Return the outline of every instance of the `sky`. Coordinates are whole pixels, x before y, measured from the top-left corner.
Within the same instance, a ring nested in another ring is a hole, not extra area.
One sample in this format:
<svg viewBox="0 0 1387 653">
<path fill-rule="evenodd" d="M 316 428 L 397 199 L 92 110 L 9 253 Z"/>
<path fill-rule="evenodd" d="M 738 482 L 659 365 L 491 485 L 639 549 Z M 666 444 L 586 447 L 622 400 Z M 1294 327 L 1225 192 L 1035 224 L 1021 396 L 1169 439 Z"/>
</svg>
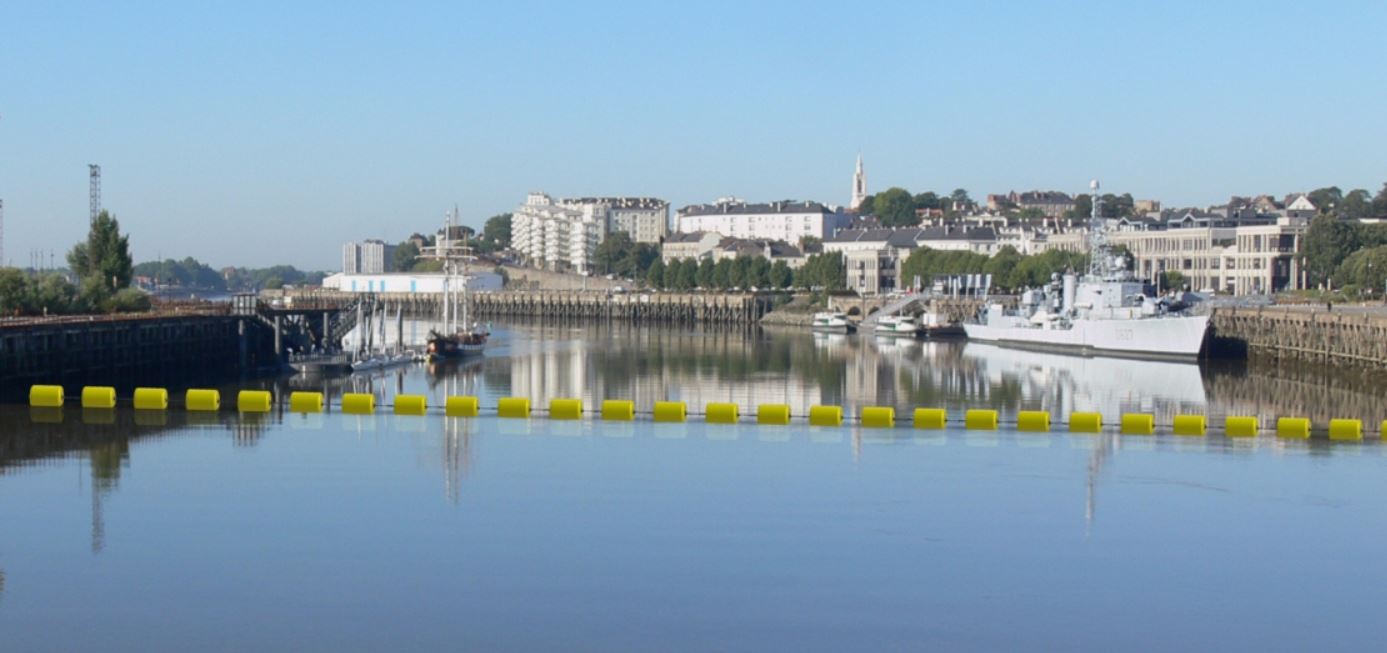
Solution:
<svg viewBox="0 0 1387 653">
<path fill-rule="evenodd" d="M 103 167 L 103 202 L 129 235 L 136 260 L 193 256 L 216 267 L 290 264 L 309 269 L 337 269 L 342 242 L 435 230 L 455 202 L 468 225 L 513 208 L 532 190 L 559 196 L 634 195 L 663 197 L 675 208 L 731 195 L 749 200 L 806 199 L 846 205 L 857 153 L 865 157 L 869 191 L 900 185 L 914 192 L 966 189 L 973 195 L 1039 188 L 1081 193 L 1095 177 L 1109 190 L 1180 206 L 1214 204 L 1232 195 L 1283 194 L 1326 186 L 1380 189 L 1387 175 L 1387 2 L 742 2 L 130 3 L 0 2 L 0 196 L 4 201 L 4 258 L 26 266 L 30 249 L 62 254 L 86 234 L 89 162 Z"/>
</svg>

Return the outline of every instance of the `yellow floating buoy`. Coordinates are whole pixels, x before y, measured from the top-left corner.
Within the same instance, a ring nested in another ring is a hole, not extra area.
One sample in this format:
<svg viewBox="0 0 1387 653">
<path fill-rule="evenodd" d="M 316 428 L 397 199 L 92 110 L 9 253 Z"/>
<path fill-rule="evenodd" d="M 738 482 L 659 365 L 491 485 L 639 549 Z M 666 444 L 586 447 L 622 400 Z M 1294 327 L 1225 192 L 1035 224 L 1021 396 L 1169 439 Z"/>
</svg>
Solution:
<svg viewBox="0 0 1387 653">
<path fill-rule="evenodd" d="M 33 385 L 30 389 L 30 406 L 34 407 L 55 408 L 63 407 L 64 399 L 64 390 L 62 386 L 56 385 Z"/>
<path fill-rule="evenodd" d="M 1029 432 L 1048 432 L 1051 428 L 1051 421 L 1049 411 L 1019 411 L 1017 417 L 1018 431 Z"/>
<path fill-rule="evenodd" d="M 479 401 L 477 397 L 473 396 L 448 396 L 445 401 L 445 415 L 449 417 L 476 417 L 479 413 Z"/>
<path fill-rule="evenodd" d="M 603 420 L 616 421 L 630 421 L 634 420 L 635 406 L 633 401 L 625 400 L 606 400 L 602 402 L 601 411 L 601 416 Z"/>
<path fill-rule="evenodd" d="M 862 408 L 859 416 L 860 422 L 863 427 L 876 428 L 890 428 L 894 427 L 895 415 L 894 407 L 882 407 L 874 406 Z"/>
<path fill-rule="evenodd" d="M 987 409 L 972 409 L 965 412 L 965 428 L 969 430 L 996 430 L 998 426 L 998 411 Z"/>
<path fill-rule="evenodd" d="M 214 412 L 220 410 L 220 392 L 215 389 L 190 389 L 185 392 L 184 410 L 195 412 Z M 253 393 L 258 391 L 241 391 L 243 397 L 248 393 Z M 268 392 L 261 392 L 268 397 Z M 264 410 L 268 412 L 268 407 Z"/>
<path fill-rule="evenodd" d="M 529 418 L 531 410 L 529 398 L 507 397 L 499 399 L 498 404 L 498 416 L 504 418 Z"/>
<path fill-rule="evenodd" d="M 1278 437 L 1291 438 L 1309 438 L 1311 430 L 1311 422 L 1308 418 L 1288 417 L 1282 417 L 1277 420 L 1276 431 Z"/>
<path fill-rule="evenodd" d="M 550 401 L 549 410 L 549 418 L 556 420 L 576 420 L 581 419 L 582 413 L 582 400 L 571 398 L 557 398 Z"/>
<path fill-rule="evenodd" d="M 814 405 L 810 407 L 808 419 L 811 426 L 838 426 L 842 424 L 843 417 L 843 410 L 841 406 Z"/>
<path fill-rule="evenodd" d="M 1329 423 L 1328 433 L 1331 440 L 1340 441 L 1361 441 L 1363 438 L 1363 424 L 1361 420 L 1353 419 L 1331 419 Z"/>
<path fill-rule="evenodd" d="M 687 407 L 684 401 L 658 401 L 654 404 L 652 417 L 654 422 L 682 422 L 686 421 L 687 415 Z"/>
<path fill-rule="evenodd" d="M 134 389 L 133 402 L 135 410 L 166 410 L 168 407 L 168 398 L 169 394 L 166 388 L 150 388 L 143 387 Z"/>
<path fill-rule="evenodd" d="M 1175 415 L 1173 423 L 1173 433 L 1177 435 L 1188 436 L 1202 436 L 1206 434 L 1207 428 L 1207 418 L 1203 415 Z"/>
<path fill-rule="evenodd" d="M 422 416 L 427 414 L 427 395 L 396 395 L 393 402 L 393 412 L 397 415 L 403 415 Z"/>
<path fill-rule="evenodd" d="M 319 413 L 323 411 L 324 407 L 324 394 L 319 392 L 297 391 L 291 393 L 289 403 L 289 408 L 291 412 L 300 413 Z"/>
<path fill-rule="evenodd" d="M 1126 434 L 1148 435 L 1154 433 L 1154 417 L 1152 414 L 1140 413 L 1126 413 L 1121 415 L 1120 432 Z"/>
<path fill-rule="evenodd" d="M 1225 435 L 1228 437 L 1256 437 L 1258 429 L 1258 421 L 1256 417 L 1248 416 L 1230 416 L 1225 418 Z"/>
<path fill-rule="evenodd" d="M 341 410 L 343 414 L 360 415 L 367 415 L 375 413 L 375 395 L 368 393 L 344 393 L 341 398 Z"/>
<path fill-rule="evenodd" d="M 1076 412 L 1070 414 L 1068 422 L 1070 432 L 1083 433 L 1098 433 L 1102 431 L 1103 418 L 1101 413 L 1095 412 Z"/>
<path fill-rule="evenodd" d="M 945 409 L 933 408 L 916 408 L 913 413 L 913 426 L 917 429 L 944 429 L 946 426 L 947 414 Z"/>
<path fill-rule="evenodd" d="M 739 420 L 739 406 L 735 403 L 731 403 L 714 402 L 706 404 L 705 411 L 705 419 L 708 423 L 731 424 L 736 424 Z"/>
<path fill-rule="evenodd" d="M 757 415 L 757 423 L 765 425 L 786 425 L 790 423 L 790 407 L 785 404 L 762 404 L 758 406 Z"/>
<path fill-rule="evenodd" d="M 81 404 L 83 408 L 101 409 L 111 409 L 115 407 L 116 403 L 116 392 L 114 387 L 96 386 L 87 386 L 83 388 L 81 399 Z"/>
</svg>

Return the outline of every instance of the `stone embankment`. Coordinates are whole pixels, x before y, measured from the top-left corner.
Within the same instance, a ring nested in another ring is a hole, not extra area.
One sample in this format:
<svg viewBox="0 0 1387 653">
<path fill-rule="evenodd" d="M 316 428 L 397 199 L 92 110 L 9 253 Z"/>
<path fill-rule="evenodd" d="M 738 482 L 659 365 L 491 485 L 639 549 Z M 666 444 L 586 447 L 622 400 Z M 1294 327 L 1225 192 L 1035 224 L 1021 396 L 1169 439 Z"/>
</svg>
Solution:
<svg viewBox="0 0 1387 653">
<path fill-rule="evenodd" d="M 1381 307 L 1302 305 L 1298 306 L 1269 306 L 1250 308 L 1215 308 L 1211 310 L 1211 322 L 1216 338 L 1243 344 L 1249 354 L 1281 359 L 1294 359 L 1311 362 L 1387 366 L 1387 313 Z"/>
</svg>

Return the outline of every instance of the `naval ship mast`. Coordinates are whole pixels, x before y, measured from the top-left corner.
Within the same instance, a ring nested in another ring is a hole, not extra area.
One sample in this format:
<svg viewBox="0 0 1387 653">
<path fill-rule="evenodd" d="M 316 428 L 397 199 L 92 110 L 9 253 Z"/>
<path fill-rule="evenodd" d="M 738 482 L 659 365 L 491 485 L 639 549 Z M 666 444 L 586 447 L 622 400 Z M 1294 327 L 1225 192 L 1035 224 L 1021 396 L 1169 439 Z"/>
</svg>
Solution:
<svg viewBox="0 0 1387 653">
<path fill-rule="evenodd" d="M 1095 281 L 1108 280 L 1114 273 L 1111 264 L 1111 252 L 1108 245 L 1108 228 L 1107 221 L 1102 215 L 1102 199 L 1100 193 L 1100 183 L 1097 179 L 1090 181 L 1091 197 L 1091 213 L 1089 227 L 1089 277 Z"/>
</svg>

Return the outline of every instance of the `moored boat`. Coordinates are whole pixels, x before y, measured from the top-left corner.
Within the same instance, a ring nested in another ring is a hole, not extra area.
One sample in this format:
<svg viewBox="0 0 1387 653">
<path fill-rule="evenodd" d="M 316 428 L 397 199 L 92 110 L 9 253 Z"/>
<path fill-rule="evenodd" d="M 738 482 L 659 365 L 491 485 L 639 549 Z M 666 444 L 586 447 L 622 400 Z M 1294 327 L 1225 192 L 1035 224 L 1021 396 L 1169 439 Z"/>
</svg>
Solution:
<svg viewBox="0 0 1387 653">
<path fill-rule="evenodd" d="M 819 312 L 814 314 L 811 325 L 811 328 L 816 331 L 829 332 L 847 333 L 855 331 L 856 327 L 843 312 Z"/>
</svg>

